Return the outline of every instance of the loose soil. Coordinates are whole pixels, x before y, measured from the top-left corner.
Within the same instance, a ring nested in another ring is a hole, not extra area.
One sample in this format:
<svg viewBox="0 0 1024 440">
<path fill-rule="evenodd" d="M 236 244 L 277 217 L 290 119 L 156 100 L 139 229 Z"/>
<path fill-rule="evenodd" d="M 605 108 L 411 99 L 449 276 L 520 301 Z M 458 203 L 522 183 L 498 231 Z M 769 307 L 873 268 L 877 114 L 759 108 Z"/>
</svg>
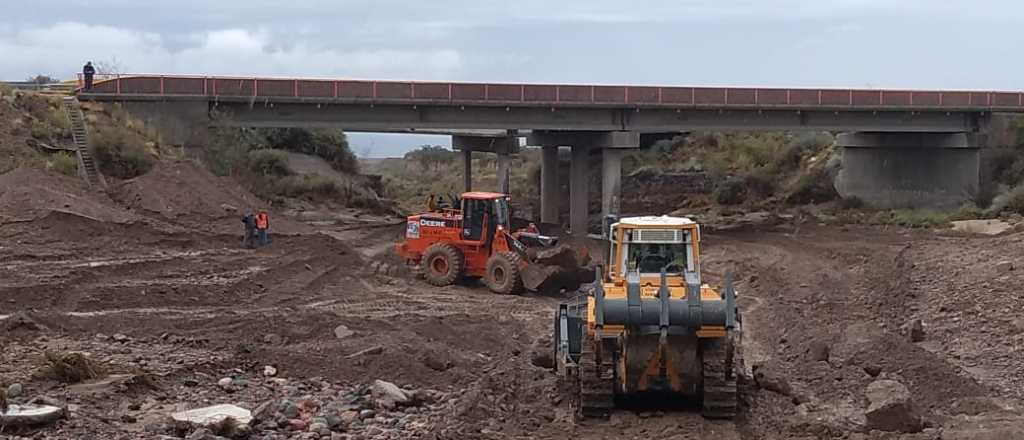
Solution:
<svg viewBox="0 0 1024 440">
<path fill-rule="evenodd" d="M 902 381 L 925 414 L 927 430 L 903 438 L 939 438 L 976 418 L 996 414 L 1014 424 L 1024 393 L 1024 300 L 1020 295 L 1024 273 L 1024 233 L 988 237 L 953 236 L 936 232 L 811 226 L 705 234 L 704 275 L 709 284 L 719 284 L 728 271 L 737 275 L 748 365 L 782 376 L 794 390 L 788 397 L 746 381 L 741 415 L 734 421 L 708 421 L 691 410 L 618 410 L 610 420 L 571 423 L 553 372 L 531 364 L 531 354 L 550 333 L 552 315 L 561 298 L 546 296 L 499 296 L 473 284 L 434 288 L 405 274 L 387 254 L 405 225 L 309 226 L 277 218 L 270 246 L 254 250 L 240 248 L 239 210 L 260 204 L 255 197 L 186 163 L 176 163 L 110 189 L 111 196 L 89 192 L 72 179 L 21 170 L 0 177 L 0 382 L 24 384 L 24 397 L 47 396 L 68 404 L 71 417 L 53 426 L 18 433 L 41 438 L 160 438 L 159 426 L 170 412 L 228 402 L 251 409 L 282 393 L 273 380 L 261 376 L 263 365 L 275 366 L 278 378 L 302 389 L 320 389 L 318 384 L 352 388 L 380 379 L 444 396 L 415 415 L 423 422 L 414 429 L 372 422 L 350 432 L 360 438 L 665 438 L 682 439 L 901 438 L 898 434 L 866 431 L 841 419 L 840 407 L 862 412 L 868 405 L 863 391 L 877 377 Z M 46 351 L 84 351 L 112 372 L 151 376 L 152 386 L 133 382 L 67 386 L 36 375 Z M 925 341 L 911 342 L 902 327 L 918 318 L 924 323 Z M 216 384 L 221 377 L 245 377 L 249 384 L 231 392 Z M 302 432 L 254 432 L 252 438 L 306 438 Z M 823 362 L 810 356 L 812 344 L 829 346 L 831 357 Z M 341 324 L 353 332 L 340 338 L 334 332 Z M 13 325 L 28 318 L 37 325 Z"/>
</svg>

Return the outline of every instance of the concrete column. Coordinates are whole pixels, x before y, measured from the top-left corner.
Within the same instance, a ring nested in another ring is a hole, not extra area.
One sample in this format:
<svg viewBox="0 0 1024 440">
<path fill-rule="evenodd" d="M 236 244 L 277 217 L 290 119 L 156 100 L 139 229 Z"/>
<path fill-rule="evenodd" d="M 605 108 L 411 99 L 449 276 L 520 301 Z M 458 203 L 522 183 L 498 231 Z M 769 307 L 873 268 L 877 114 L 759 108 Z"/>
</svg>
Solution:
<svg viewBox="0 0 1024 440">
<path fill-rule="evenodd" d="M 558 173 L 559 165 L 558 154 L 559 146 L 544 146 L 542 152 L 541 175 L 541 212 L 540 214 L 542 223 L 555 224 L 559 223 L 559 205 L 558 201 L 559 185 Z"/>
<path fill-rule="evenodd" d="M 588 227 L 589 210 L 588 206 L 589 192 L 588 178 L 589 172 L 589 149 L 582 146 L 573 146 L 571 157 L 570 182 L 570 225 L 571 233 L 574 237 L 581 238 L 586 236 L 588 232 Z"/>
<path fill-rule="evenodd" d="M 623 151 L 619 149 L 602 149 L 602 219 L 609 214 L 619 214 L 620 210 L 621 196 L 621 166 Z"/>
<path fill-rule="evenodd" d="M 954 209 L 971 200 L 978 194 L 980 181 L 980 153 L 974 136 L 966 133 L 842 133 L 836 142 L 842 149 L 842 166 L 835 183 L 836 190 L 844 198 L 858 198 L 870 205 L 882 208 L 915 208 Z"/>
<path fill-rule="evenodd" d="M 472 191 L 472 150 L 468 149 L 463 149 L 462 151 L 464 167 L 464 183 L 465 191 L 468 192 Z"/>
<path fill-rule="evenodd" d="M 509 173 L 511 165 L 511 155 L 503 153 L 499 153 L 497 156 L 497 171 L 496 175 L 498 192 L 508 194 L 510 190 L 509 185 Z"/>
</svg>

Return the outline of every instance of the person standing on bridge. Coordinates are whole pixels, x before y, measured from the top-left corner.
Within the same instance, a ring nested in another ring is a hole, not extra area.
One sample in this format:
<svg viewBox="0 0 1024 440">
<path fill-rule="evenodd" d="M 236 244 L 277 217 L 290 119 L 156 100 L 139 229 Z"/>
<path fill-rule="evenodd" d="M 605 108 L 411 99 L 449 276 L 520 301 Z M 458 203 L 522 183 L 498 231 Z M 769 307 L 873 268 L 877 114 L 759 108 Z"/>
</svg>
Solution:
<svg viewBox="0 0 1024 440">
<path fill-rule="evenodd" d="M 83 68 L 84 90 L 88 91 L 92 89 L 94 76 L 96 72 L 93 66 L 91 61 L 88 61 Z"/>
<path fill-rule="evenodd" d="M 262 210 L 255 216 L 256 227 L 258 234 L 260 242 L 260 246 L 265 246 L 269 243 L 268 232 L 269 226 L 269 222 L 268 215 L 266 210 Z"/>
</svg>

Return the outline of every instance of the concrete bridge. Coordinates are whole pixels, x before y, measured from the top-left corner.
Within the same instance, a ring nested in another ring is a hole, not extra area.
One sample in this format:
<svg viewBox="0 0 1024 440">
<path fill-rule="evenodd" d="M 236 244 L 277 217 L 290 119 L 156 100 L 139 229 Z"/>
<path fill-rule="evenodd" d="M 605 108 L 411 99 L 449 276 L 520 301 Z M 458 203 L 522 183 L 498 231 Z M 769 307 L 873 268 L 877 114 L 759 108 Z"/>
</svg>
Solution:
<svg viewBox="0 0 1024 440">
<path fill-rule="evenodd" d="M 453 147 L 464 152 L 467 191 L 471 185 L 471 151 L 486 151 L 498 154 L 499 190 L 507 191 L 510 156 L 517 153 L 524 136 L 528 145 L 542 147 L 541 221 L 555 223 L 558 219 L 557 147 L 572 147 L 570 182 L 570 226 L 575 233 L 584 233 L 587 221 L 588 161 L 591 154 L 602 155 L 602 213 L 616 213 L 620 191 L 622 153 L 651 139 L 698 130 L 825 130 L 846 132 L 838 138 L 843 151 L 843 170 L 836 185 L 842 196 L 854 196 L 881 207 L 954 207 L 976 195 L 980 184 L 980 152 L 993 112 L 1024 113 L 1023 92 L 647 86 L 471 83 L 133 75 L 99 80 L 91 90 L 78 93 L 82 100 L 122 102 L 131 112 L 164 128 L 180 144 L 194 128 L 217 124 L 257 127 L 338 127 L 349 131 L 451 133 Z"/>
</svg>

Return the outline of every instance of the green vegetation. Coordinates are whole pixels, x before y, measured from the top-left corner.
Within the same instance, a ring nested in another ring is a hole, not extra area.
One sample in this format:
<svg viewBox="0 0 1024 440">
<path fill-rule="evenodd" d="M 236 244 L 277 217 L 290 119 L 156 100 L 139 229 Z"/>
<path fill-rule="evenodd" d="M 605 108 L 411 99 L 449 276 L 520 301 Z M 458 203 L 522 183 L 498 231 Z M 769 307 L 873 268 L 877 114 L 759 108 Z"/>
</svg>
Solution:
<svg viewBox="0 0 1024 440">
<path fill-rule="evenodd" d="M 804 133 L 798 134 L 779 132 L 753 133 L 716 133 L 704 132 L 657 143 L 651 149 L 631 154 L 625 163 L 625 172 L 631 175 L 641 172 L 653 174 L 683 172 L 705 172 L 715 184 L 712 200 L 721 205 L 745 205 L 757 206 L 779 202 L 791 205 L 826 202 L 839 198 L 832 185 L 839 166 L 838 157 L 833 151 L 833 137 L 827 133 Z"/>
<path fill-rule="evenodd" d="M 203 148 L 192 150 L 193 157 L 215 174 L 223 176 L 231 176 L 246 186 L 255 194 L 276 204 L 283 204 L 292 199 L 370 209 L 385 209 L 381 199 L 369 186 L 367 179 L 358 174 L 359 168 L 356 157 L 350 150 L 343 131 L 323 129 L 309 130 L 295 128 L 276 129 L 218 128 L 213 129 Z M 288 156 L 281 149 L 319 156 L 328 162 L 332 168 L 344 174 L 344 178 L 331 177 L 314 174 L 298 175 L 288 167 Z"/>
<path fill-rule="evenodd" d="M 146 173 L 154 166 L 154 160 L 140 143 L 131 134 L 127 128 L 119 127 L 107 127 L 95 131 L 90 137 L 90 147 L 100 170 L 103 174 L 123 179 L 130 179 Z"/>
<path fill-rule="evenodd" d="M 1014 213 L 1024 215 L 1024 184 L 1021 184 L 1007 189 L 995 197 L 992 202 L 986 213 L 990 215 L 997 215 L 1003 213 Z"/>
<path fill-rule="evenodd" d="M 50 156 L 47 162 L 47 168 L 59 173 L 70 176 L 78 176 L 78 161 L 74 154 L 67 152 L 57 152 Z"/>
<path fill-rule="evenodd" d="M 358 160 L 349 147 L 346 135 L 343 131 L 335 129 L 320 129 L 285 128 L 283 129 L 271 129 L 255 130 L 255 135 L 265 137 L 268 148 L 293 151 L 320 157 L 327 161 L 334 169 L 345 173 L 358 174 L 359 170 Z"/>
<path fill-rule="evenodd" d="M 396 201 L 401 208 L 409 212 L 417 212 L 424 209 L 428 195 L 440 195 L 448 199 L 450 195 L 460 195 L 464 189 L 464 181 L 462 153 L 440 146 L 424 145 L 408 153 L 401 159 L 385 159 L 369 167 L 369 171 L 383 176 L 387 197 Z M 524 148 L 519 155 L 513 157 L 510 169 L 510 186 L 513 205 L 518 209 L 537 211 L 539 202 L 540 149 Z M 473 190 L 497 191 L 497 167 L 496 154 L 476 152 L 472 154 L 473 180 Z"/>
<path fill-rule="evenodd" d="M 255 150 L 248 153 L 248 162 L 250 171 L 261 176 L 267 176 L 284 177 L 294 174 L 288 167 L 288 158 L 283 152 L 275 150 Z"/>
<path fill-rule="evenodd" d="M 939 211 L 926 209 L 902 209 L 900 210 L 889 210 L 876 212 L 868 217 L 865 223 L 877 225 L 893 225 L 914 228 L 939 227 L 947 225 L 951 220 L 951 214 Z"/>
</svg>

